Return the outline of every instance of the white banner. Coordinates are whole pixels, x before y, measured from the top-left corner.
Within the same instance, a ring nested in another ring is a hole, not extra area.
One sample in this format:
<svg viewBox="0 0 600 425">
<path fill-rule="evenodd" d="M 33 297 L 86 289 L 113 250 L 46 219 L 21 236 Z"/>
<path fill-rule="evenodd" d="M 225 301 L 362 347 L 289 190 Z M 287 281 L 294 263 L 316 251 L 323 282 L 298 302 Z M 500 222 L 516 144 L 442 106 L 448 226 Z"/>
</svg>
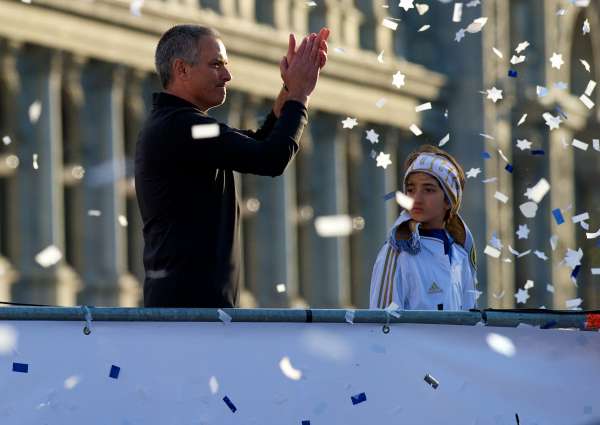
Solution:
<svg viewBox="0 0 600 425">
<path fill-rule="evenodd" d="M 232 323 L 94 322 L 90 336 L 83 333 L 83 322 L 2 321 L 0 327 L 0 425 L 89 425 L 200 425 L 204 424 L 283 425 L 379 424 L 542 425 L 600 425 L 600 333 L 562 330 L 541 330 L 531 327 L 503 328 L 438 325 L 394 324 L 386 335 L 381 325 L 367 324 Z"/>
</svg>

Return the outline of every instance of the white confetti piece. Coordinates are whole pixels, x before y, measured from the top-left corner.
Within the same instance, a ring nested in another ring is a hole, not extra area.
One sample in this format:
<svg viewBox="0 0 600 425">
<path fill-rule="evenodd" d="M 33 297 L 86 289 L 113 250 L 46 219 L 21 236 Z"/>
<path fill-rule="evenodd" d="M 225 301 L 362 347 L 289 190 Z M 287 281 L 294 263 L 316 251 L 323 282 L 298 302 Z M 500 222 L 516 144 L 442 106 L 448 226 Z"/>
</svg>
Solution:
<svg viewBox="0 0 600 425">
<path fill-rule="evenodd" d="M 509 199 L 510 198 L 506 195 L 498 191 L 496 191 L 493 197 L 501 202 L 506 204 Z"/>
<path fill-rule="evenodd" d="M 536 215 L 538 208 L 538 206 L 536 202 L 530 201 L 531 202 L 526 202 L 520 205 L 519 208 L 522 214 L 527 218 L 534 218 Z"/>
<path fill-rule="evenodd" d="M 514 294 L 515 299 L 516 297 L 517 303 L 518 304 L 525 304 L 530 296 L 526 290 L 519 288 L 518 292 Z"/>
<path fill-rule="evenodd" d="M 50 245 L 40 252 L 35 256 L 35 260 L 41 267 L 47 268 L 54 265 L 59 262 L 62 258 L 62 254 L 60 250 L 54 245 Z"/>
<path fill-rule="evenodd" d="M 561 119 L 559 115 L 556 116 L 556 117 L 549 113 L 550 112 L 546 112 L 542 115 L 546 123 L 550 129 L 551 130 L 558 129 L 560 125 L 561 121 Z"/>
<path fill-rule="evenodd" d="M 554 52 L 549 60 L 551 63 L 552 68 L 559 69 L 560 69 L 564 62 L 561 54 Z"/>
<path fill-rule="evenodd" d="M 218 316 L 219 320 L 223 322 L 224 324 L 228 324 L 232 322 L 232 317 L 222 309 L 218 309 Z"/>
<path fill-rule="evenodd" d="M 590 80 L 586 88 L 585 92 L 584 92 L 586 96 L 591 96 L 596 86 L 596 82 L 592 80 Z"/>
<path fill-rule="evenodd" d="M 127 218 L 123 215 L 119 215 L 118 219 L 119 223 L 122 227 L 126 227 L 128 226 L 128 222 Z"/>
<path fill-rule="evenodd" d="M 547 284 L 546 286 L 546 290 L 551 293 L 554 293 L 555 291 L 555 289 L 553 285 Z"/>
<path fill-rule="evenodd" d="M 494 53 L 497 56 L 502 59 L 503 59 L 503 55 L 501 51 L 498 49 L 494 47 L 492 47 L 492 49 Z"/>
<path fill-rule="evenodd" d="M 355 126 L 358 125 L 358 122 L 356 118 L 347 117 L 346 119 L 342 121 L 343 127 L 343 128 L 347 128 L 351 129 Z"/>
<path fill-rule="evenodd" d="M 535 250 L 534 253 L 535 256 L 540 259 L 547 262 L 548 258 L 545 253 L 537 250 Z"/>
<path fill-rule="evenodd" d="M 552 235 L 549 240 L 550 242 L 551 247 L 553 251 L 555 251 L 557 247 L 559 239 L 557 235 Z"/>
<path fill-rule="evenodd" d="M 578 308 L 581 304 L 583 300 L 580 298 L 574 298 L 576 299 L 572 299 L 566 300 L 565 304 L 567 309 L 571 309 Z"/>
<path fill-rule="evenodd" d="M 520 53 L 526 49 L 526 48 L 530 46 L 530 44 L 528 41 L 524 41 L 524 42 L 519 43 L 517 47 L 515 49 L 516 53 Z"/>
<path fill-rule="evenodd" d="M 589 109 L 591 109 L 593 108 L 595 104 L 594 103 L 587 95 L 584 94 L 579 97 L 579 98 L 582 103 Z"/>
<path fill-rule="evenodd" d="M 396 87 L 396 88 L 400 88 L 405 85 L 405 78 L 406 76 L 399 71 L 398 71 L 392 76 L 393 78 L 392 85 Z"/>
<path fill-rule="evenodd" d="M 130 12 L 133 16 L 140 17 L 141 15 L 141 10 L 144 4 L 144 0 L 132 0 L 130 4 Z"/>
<path fill-rule="evenodd" d="M 591 33 L 590 32 L 590 24 L 588 19 L 586 19 L 582 27 L 582 33 L 583 35 Z"/>
<path fill-rule="evenodd" d="M 582 249 L 580 248 L 576 251 L 569 248 L 568 248 L 563 261 L 570 267 L 573 269 L 577 266 L 582 264 L 581 263 L 581 258 L 582 260 L 584 254 L 583 253 Z"/>
<path fill-rule="evenodd" d="M 417 11 L 421 16 L 428 12 L 429 8 L 429 5 L 425 4 L 415 4 Z"/>
<path fill-rule="evenodd" d="M 377 58 L 378 63 L 379 63 L 383 64 L 384 62 L 384 50 L 382 50 L 379 54 Z"/>
<path fill-rule="evenodd" d="M 593 139 L 593 149 L 600 152 L 600 139 Z"/>
<path fill-rule="evenodd" d="M 432 108 L 432 106 L 430 102 L 428 102 L 417 106 L 415 109 L 416 112 L 420 112 L 433 109 Z"/>
<path fill-rule="evenodd" d="M 101 216 L 101 211 L 99 210 L 88 210 L 88 216 L 93 216 L 97 217 Z"/>
<path fill-rule="evenodd" d="M 354 324 L 355 310 L 353 310 L 349 309 L 351 310 L 346 310 L 345 315 L 345 320 L 347 323 Z"/>
<path fill-rule="evenodd" d="M 385 98 L 381 98 L 375 103 L 376 107 L 381 109 L 385 104 L 387 101 L 387 99 Z"/>
<path fill-rule="evenodd" d="M 487 184 L 495 182 L 498 180 L 497 177 L 493 177 L 486 179 L 482 180 L 483 185 L 484 184 Z"/>
<path fill-rule="evenodd" d="M 396 318 L 400 318 L 401 317 L 401 313 L 399 311 L 400 308 L 399 307 L 395 302 L 391 302 L 386 308 L 385 311 L 390 315 Z"/>
<path fill-rule="evenodd" d="M 414 135 L 418 136 L 422 135 L 422 132 L 420 128 L 415 124 L 411 124 L 411 125 L 409 128 Z"/>
<path fill-rule="evenodd" d="M 536 93 L 538 97 L 545 97 L 548 93 L 548 89 L 545 87 L 541 86 L 537 85 L 539 86 L 536 86 Z"/>
<path fill-rule="evenodd" d="M 589 220 L 590 217 L 588 212 L 586 212 L 572 217 L 572 222 L 575 223 L 579 223 L 586 220 Z"/>
<path fill-rule="evenodd" d="M 580 59 L 580 61 L 588 73 L 589 71 L 590 73 L 591 68 L 590 64 L 585 60 L 584 59 Z"/>
<path fill-rule="evenodd" d="M 446 135 L 439 141 L 438 146 L 441 147 L 448 143 L 450 139 L 450 135 L 449 133 Z"/>
<path fill-rule="evenodd" d="M 502 90 L 497 89 L 496 87 L 492 87 L 491 89 L 486 90 L 487 94 L 487 99 L 491 99 L 495 104 L 498 100 L 503 99 L 503 97 Z"/>
<path fill-rule="evenodd" d="M 302 377 L 302 372 L 299 370 L 294 368 L 291 363 L 289 357 L 285 356 L 279 361 L 279 366 L 283 374 L 288 378 L 292 380 L 300 380 Z"/>
<path fill-rule="evenodd" d="M 594 275 L 600 275 L 600 268 L 591 268 L 591 274 Z"/>
<path fill-rule="evenodd" d="M 42 105 L 41 101 L 37 100 L 36 99 L 29 107 L 28 111 L 29 119 L 32 124 L 36 124 L 38 121 L 41 115 L 42 111 Z"/>
<path fill-rule="evenodd" d="M 498 152 L 499 154 L 505 162 L 509 163 L 509 160 L 508 159 L 504 154 L 501 149 L 498 149 Z"/>
<path fill-rule="evenodd" d="M 594 239 L 599 237 L 600 235 L 600 228 L 599 230 L 593 233 L 586 233 L 586 238 L 589 239 Z"/>
<path fill-rule="evenodd" d="M 511 58 L 510 63 L 514 65 L 516 65 L 522 63 L 526 60 L 526 56 L 524 55 L 519 56 L 513 55 Z"/>
<path fill-rule="evenodd" d="M 215 138 L 219 136 L 220 132 L 220 128 L 218 123 L 212 123 L 210 124 L 198 124 L 191 127 L 192 137 L 194 139 L 200 139 Z"/>
<path fill-rule="evenodd" d="M 479 135 L 487 139 L 491 140 L 495 140 L 496 139 L 492 136 L 484 133 L 480 133 Z"/>
<path fill-rule="evenodd" d="M 470 33 L 475 33 L 480 32 L 487 22 L 488 18 L 486 17 L 481 17 L 476 19 L 465 29 L 465 30 Z"/>
<path fill-rule="evenodd" d="M 539 204 L 546 194 L 547 194 L 551 187 L 549 183 L 545 178 L 541 178 L 531 190 L 529 194 L 529 199 Z"/>
<path fill-rule="evenodd" d="M 423 26 L 419 28 L 417 32 L 422 32 L 426 31 L 432 27 L 429 25 L 423 25 Z"/>
<path fill-rule="evenodd" d="M 209 386 L 210 390 L 213 395 L 217 393 L 219 389 L 219 384 L 217 379 L 215 376 L 211 376 L 209 380 Z"/>
<path fill-rule="evenodd" d="M 80 383 L 81 379 L 79 376 L 74 375 L 65 379 L 64 384 L 64 388 L 68 390 L 72 390 L 73 389 Z"/>
<path fill-rule="evenodd" d="M 390 154 L 387 154 L 383 152 L 381 152 L 376 156 L 376 161 L 377 167 L 380 167 L 387 170 L 387 166 L 391 165 L 392 163 L 391 159 L 390 158 Z"/>
<path fill-rule="evenodd" d="M 400 191 L 397 191 L 395 195 L 396 202 L 403 208 L 409 211 L 413 208 L 414 203 L 414 199 Z"/>
<path fill-rule="evenodd" d="M 348 215 L 328 215 L 317 217 L 314 222 L 316 232 L 321 237 L 341 237 L 350 235 L 353 230 L 353 225 L 352 218 Z"/>
<path fill-rule="evenodd" d="M 587 151 L 589 144 L 581 141 L 577 139 L 573 139 L 572 143 L 570 144 L 574 147 L 584 151 Z"/>
<path fill-rule="evenodd" d="M 529 289 L 533 288 L 534 286 L 534 281 L 530 280 L 527 280 L 524 286 L 524 289 L 528 290 Z"/>
<path fill-rule="evenodd" d="M 8 136 L 3 136 L 2 140 L 4 145 L 6 146 L 10 144 L 11 144 L 12 141 L 10 137 Z"/>
<path fill-rule="evenodd" d="M 462 18 L 463 7 L 463 3 L 458 2 L 454 4 L 453 16 L 452 17 L 452 22 L 457 22 L 455 23 L 461 22 Z"/>
<path fill-rule="evenodd" d="M 17 347 L 17 342 L 18 338 L 17 333 L 15 329 L 12 325 L 8 324 L 0 324 L 0 354 L 4 355 L 8 355 L 12 354 Z"/>
<path fill-rule="evenodd" d="M 382 25 L 385 27 L 394 31 L 397 29 L 398 25 L 398 23 L 390 19 L 386 18 L 384 18 L 382 22 Z"/>
<path fill-rule="evenodd" d="M 33 167 L 36 171 L 37 170 L 39 169 L 38 160 L 38 154 L 33 154 Z"/>
<path fill-rule="evenodd" d="M 493 258 L 499 258 L 501 254 L 501 251 L 489 245 L 487 245 L 483 253 Z"/>
<path fill-rule="evenodd" d="M 284 284 L 277 284 L 276 286 L 276 290 L 278 293 L 282 293 L 286 292 L 286 285 Z"/>
<path fill-rule="evenodd" d="M 489 333 L 486 338 L 486 341 L 489 347 L 496 352 L 507 357 L 511 357 L 515 355 L 516 349 L 512 341 L 508 337 L 495 333 Z"/>
</svg>

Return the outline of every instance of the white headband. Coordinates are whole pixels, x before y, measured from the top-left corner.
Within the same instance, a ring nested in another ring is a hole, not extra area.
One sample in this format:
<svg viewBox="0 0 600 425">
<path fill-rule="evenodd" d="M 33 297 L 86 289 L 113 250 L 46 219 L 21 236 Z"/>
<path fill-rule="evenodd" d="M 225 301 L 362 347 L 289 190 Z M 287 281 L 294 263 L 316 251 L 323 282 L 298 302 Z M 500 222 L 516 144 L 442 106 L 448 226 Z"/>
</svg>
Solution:
<svg viewBox="0 0 600 425">
<path fill-rule="evenodd" d="M 460 185 L 459 174 L 457 169 L 448 159 L 433 153 L 421 153 L 412 163 L 405 173 L 404 180 L 404 191 L 406 192 L 407 179 L 410 174 L 416 172 L 422 172 L 430 175 L 437 179 L 443 189 L 445 194 L 455 208 L 452 208 L 457 212 L 462 200 L 462 190 Z"/>
</svg>

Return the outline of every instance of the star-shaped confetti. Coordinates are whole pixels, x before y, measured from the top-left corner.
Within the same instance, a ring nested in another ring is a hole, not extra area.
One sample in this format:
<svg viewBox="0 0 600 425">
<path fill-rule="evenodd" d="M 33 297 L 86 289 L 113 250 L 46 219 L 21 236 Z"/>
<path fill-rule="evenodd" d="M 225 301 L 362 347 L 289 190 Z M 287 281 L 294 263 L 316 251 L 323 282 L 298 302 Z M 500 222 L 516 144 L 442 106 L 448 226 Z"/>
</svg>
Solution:
<svg viewBox="0 0 600 425">
<path fill-rule="evenodd" d="M 561 121 L 561 119 L 559 115 L 555 116 L 547 112 L 543 114 L 543 117 L 550 130 L 558 129 L 560 125 Z"/>
<path fill-rule="evenodd" d="M 465 37 L 465 31 L 464 29 L 460 29 L 456 32 L 455 37 L 454 41 L 459 42 Z"/>
<path fill-rule="evenodd" d="M 518 239 L 528 239 L 528 236 L 530 232 L 530 230 L 526 224 L 523 225 L 519 225 L 519 229 L 516 232 Z"/>
<path fill-rule="evenodd" d="M 351 129 L 355 126 L 358 125 L 358 122 L 356 118 L 347 117 L 346 119 L 342 121 L 343 127 L 343 128 L 347 128 Z"/>
<path fill-rule="evenodd" d="M 470 168 L 472 169 L 468 170 L 466 174 L 467 178 L 475 178 L 481 173 L 481 169 L 479 168 Z"/>
<path fill-rule="evenodd" d="M 397 71 L 393 76 L 393 80 L 392 85 L 393 85 L 398 88 L 400 88 L 405 85 L 405 75 L 403 74 L 399 71 Z"/>
<path fill-rule="evenodd" d="M 388 168 L 386 167 L 392 163 L 390 159 L 390 154 L 386 154 L 382 152 L 380 152 L 376 159 L 377 163 L 377 167 L 381 167 L 385 169 Z"/>
<path fill-rule="evenodd" d="M 514 295 L 516 299 L 518 304 L 524 304 L 526 303 L 528 298 L 530 297 L 527 290 L 526 290 L 519 288 L 518 292 L 515 294 Z"/>
<path fill-rule="evenodd" d="M 521 150 L 528 150 L 531 148 L 532 144 L 531 142 L 526 139 L 518 139 L 517 142 L 517 147 Z"/>
<path fill-rule="evenodd" d="M 497 236 L 494 232 L 489 242 L 489 245 L 496 249 L 501 250 L 503 247 L 503 245 L 501 241 Z"/>
<path fill-rule="evenodd" d="M 369 129 L 371 130 L 366 131 L 366 137 L 372 144 L 380 142 L 379 141 L 379 136 L 377 132 L 373 129 Z"/>
<path fill-rule="evenodd" d="M 572 250 L 567 248 L 567 252 L 565 256 L 564 261 L 567 265 L 574 269 L 576 266 L 581 265 L 581 260 L 583 256 L 583 252 L 580 247 L 577 251 Z"/>
<path fill-rule="evenodd" d="M 406 11 L 408 11 L 410 9 L 414 8 L 414 0 L 400 0 L 398 7 L 402 8 Z"/>
<path fill-rule="evenodd" d="M 552 64 L 552 68 L 560 69 L 561 67 L 564 63 L 562 56 L 562 54 L 559 54 L 557 53 L 555 51 L 549 60 L 551 63 Z"/>
<path fill-rule="evenodd" d="M 492 87 L 492 89 L 485 90 L 487 91 L 487 98 L 492 100 L 495 104 L 498 100 L 503 98 L 502 92 L 503 91 L 496 88 L 497 87 Z"/>
</svg>

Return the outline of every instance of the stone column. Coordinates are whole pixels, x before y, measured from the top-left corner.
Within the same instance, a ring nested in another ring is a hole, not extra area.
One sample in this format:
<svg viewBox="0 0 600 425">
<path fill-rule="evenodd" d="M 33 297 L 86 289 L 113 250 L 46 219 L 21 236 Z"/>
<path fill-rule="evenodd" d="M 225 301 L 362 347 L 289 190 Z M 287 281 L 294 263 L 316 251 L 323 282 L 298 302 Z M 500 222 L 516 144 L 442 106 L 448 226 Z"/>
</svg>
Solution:
<svg viewBox="0 0 600 425">
<path fill-rule="evenodd" d="M 20 273 L 18 284 L 13 287 L 13 297 L 17 302 L 66 305 L 75 305 L 79 281 L 63 260 L 44 268 L 35 260 L 37 254 L 52 245 L 64 252 L 64 226 L 61 105 L 61 54 L 42 48 L 28 46 L 20 51 L 17 65 L 20 78 L 20 95 L 15 99 L 17 114 L 16 148 L 20 163 L 17 174 L 17 201 L 14 207 L 18 211 L 17 230 L 19 237 L 16 247 L 15 261 Z"/>
<path fill-rule="evenodd" d="M 84 215 L 83 268 L 81 273 L 85 282 L 85 286 L 82 296 L 82 302 L 89 304 L 111 306 L 130 306 L 137 305 L 139 301 L 139 285 L 127 272 L 126 249 L 126 231 L 119 223 L 119 215 L 125 215 L 125 196 L 120 189 L 125 173 L 124 148 L 124 80 L 125 72 L 123 68 L 104 63 L 90 62 L 85 68 L 82 79 L 85 96 L 85 102 L 82 114 L 83 161 L 85 169 L 83 211 L 79 212 Z"/>
</svg>

